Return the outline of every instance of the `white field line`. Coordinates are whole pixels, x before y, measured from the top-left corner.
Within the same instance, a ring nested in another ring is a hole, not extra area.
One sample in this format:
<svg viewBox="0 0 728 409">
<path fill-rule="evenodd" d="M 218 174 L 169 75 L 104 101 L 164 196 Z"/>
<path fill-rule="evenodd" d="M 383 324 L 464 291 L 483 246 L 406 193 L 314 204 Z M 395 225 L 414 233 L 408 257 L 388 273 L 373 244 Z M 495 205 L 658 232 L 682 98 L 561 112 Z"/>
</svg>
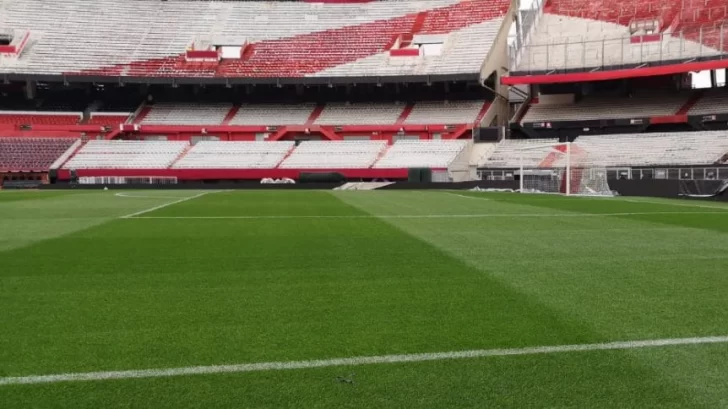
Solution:
<svg viewBox="0 0 728 409">
<path fill-rule="evenodd" d="M 202 375 L 228 373 L 237 373 L 331 367 L 417 362 L 511 356 L 611 350 L 625 350 L 686 345 L 715 344 L 728 343 L 728 336 L 711 336 L 706 337 L 659 339 L 586 344 L 580 344 L 501 349 L 488 349 L 431 353 L 353 357 L 317 360 L 272 362 L 168 368 L 53 374 L 0 378 L 0 386 L 7 385 L 35 384 L 123 379 L 169 377 L 189 375 Z"/>
<path fill-rule="evenodd" d="M 643 203 L 660 205 L 671 206 L 676 206 L 694 208 L 701 208 L 714 209 L 719 210 L 728 211 L 728 206 L 713 206 L 697 204 L 679 203 L 674 202 L 677 200 L 672 198 L 673 202 L 662 202 L 658 201 L 648 200 L 641 200 L 627 199 L 619 198 L 623 201 L 633 203 Z"/>
<path fill-rule="evenodd" d="M 562 214 L 546 213 L 514 213 L 456 214 L 390 215 L 260 215 L 238 216 L 144 216 L 132 217 L 128 216 L 123 218 L 144 219 L 159 219 L 182 220 L 188 219 L 213 220 L 225 220 L 229 219 L 252 220 L 281 219 L 373 219 L 377 218 L 388 219 L 436 219 L 440 218 L 444 219 L 471 218 L 532 218 L 591 217 L 631 216 L 640 215 L 669 215 L 692 214 L 705 214 L 728 215 L 728 212 L 704 211 L 689 212 L 679 211 L 669 211 L 667 212 L 632 212 L 610 213 L 566 213 Z M 151 209 L 142 213 L 144 213 L 156 209 Z"/>
<path fill-rule="evenodd" d="M 466 195 L 459 194 L 451 192 L 443 192 L 443 193 L 454 196 L 462 198 L 478 200 L 486 201 L 490 201 L 491 199 L 483 197 L 470 196 Z"/>
<path fill-rule="evenodd" d="M 174 201 L 157 206 L 129 214 L 120 217 L 121 219 L 125 219 L 134 218 L 137 216 L 158 210 L 169 206 L 198 198 L 205 195 L 209 193 L 214 193 L 211 191 L 206 191 L 196 195 L 179 199 Z"/>
<path fill-rule="evenodd" d="M 188 197 L 172 196 L 165 196 L 143 195 L 137 195 L 125 193 L 115 193 L 115 196 L 119 197 L 132 198 L 141 198 L 148 199 L 146 198 L 155 199 L 183 199 Z"/>
</svg>

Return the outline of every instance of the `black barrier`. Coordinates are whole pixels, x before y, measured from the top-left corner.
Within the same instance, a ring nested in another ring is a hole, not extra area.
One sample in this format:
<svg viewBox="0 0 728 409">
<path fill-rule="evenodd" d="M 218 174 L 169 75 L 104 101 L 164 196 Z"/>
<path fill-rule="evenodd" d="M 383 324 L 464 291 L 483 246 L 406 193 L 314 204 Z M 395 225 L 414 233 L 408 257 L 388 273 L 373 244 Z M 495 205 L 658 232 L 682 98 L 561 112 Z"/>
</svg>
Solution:
<svg viewBox="0 0 728 409">
<path fill-rule="evenodd" d="M 41 181 L 35 180 L 9 180 L 3 182 L 0 186 L 5 189 L 37 189 L 43 185 Z"/>
<path fill-rule="evenodd" d="M 650 180 L 609 180 L 610 189 L 617 192 L 622 196 L 634 196 L 655 197 L 674 198 L 685 197 L 686 190 L 691 186 L 697 191 L 705 191 L 716 192 L 722 184 L 722 181 L 692 181 L 686 185 L 686 181 L 674 180 L 648 179 Z M 703 199 L 723 201 L 728 201 L 728 194 L 724 194 L 711 198 L 703 198 Z"/>
<path fill-rule="evenodd" d="M 482 180 L 480 181 L 454 182 L 450 183 L 405 183 L 403 182 L 391 184 L 383 187 L 377 190 L 429 190 L 433 189 L 448 190 L 457 190 L 472 189 L 477 187 L 481 189 L 508 189 L 515 190 L 519 188 L 519 183 L 516 181 L 490 181 Z"/>
<path fill-rule="evenodd" d="M 680 180 L 680 193 L 682 196 L 709 197 L 713 197 L 723 195 L 725 194 L 728 187 L 728 181 L 702 180 Z"/>
<path fill-rule="evenodd" d="M 335 172 L 301 172 L 298 181 L 301 183 L 338 183 L 340 184 L 345 182 L 346 178 L 343 174 Z"/>
<path fill-rule="evenodd" d="M 317 183 L 295 184 L 262 184 L 258 182 L 229 182 L 225 183 L 193 183 L 171 184 L 126 184 L 114 185 L 92 184 L 79 184 L 61 183 L 50 185 L 41 185 L 40 190 L 68 189 L 89 190 L 98 190 L 106 188 L 113 190 L 302 190 L 306 189 L 315 190 L 331 190 L 342 185 L 342 183 Z"/>
<path fill-rule="evenodd" d="M 616 191 L 620 196 L 641 196 L 658 197 L 675 198 L 679 197 L 680 190 L 679 185 L 679 181 L 675 180 L 668 180 L 654 179 L 642 180 L 614 179 L 608 181 L 609 186 L 612 191 Z"/>
<path fill-rule="evenodd" d="M 102 189 L 106 187 L 119 190 L 150 189 L 170 190 L 179 189 L 202 190 L 206 189 L 223 190 L 249 189 L 254 190 L 297 190 L 301 189 L 320 190 L 331 190 L 342 185 L 343 183 L 270 184 L 261 184 L 257 182 L 227 182 L 214 184 L 204 183 L 195 183 L 152 185 L 148 184 L 130 185 L 82 185 L 65 183 L 46 185 L 41 185 L 39 189 Z M 677 198 L 684 197 L 684 188 L 679 180 L 670 180 L 651 179 L 647 180 L 609 180 L 610 190 L 616 191 L 620 196 L 632 196 Z M 505 189 L 516 190 L 520 187 L 518 181 L 483 181 L 474 181 L 450 183 L 416 183 L 398 182 L 383 187 L 378 190 L 461 190 L 477 188 L 484 189 Z M 717 191 L 721 185 L 723 181 L 704 181 L 701 190 L 708 191 Z M 728 201 L 728 192 L 707 200 Z M 690 198 L 685 200 L 701 200 Z"/>
<path fill-rule="evenodd" d="M 407 182 L 412 183 L 432 183 L 432 170 L 429 168 L 408 168 L 408 177 Z"/>
</svg>

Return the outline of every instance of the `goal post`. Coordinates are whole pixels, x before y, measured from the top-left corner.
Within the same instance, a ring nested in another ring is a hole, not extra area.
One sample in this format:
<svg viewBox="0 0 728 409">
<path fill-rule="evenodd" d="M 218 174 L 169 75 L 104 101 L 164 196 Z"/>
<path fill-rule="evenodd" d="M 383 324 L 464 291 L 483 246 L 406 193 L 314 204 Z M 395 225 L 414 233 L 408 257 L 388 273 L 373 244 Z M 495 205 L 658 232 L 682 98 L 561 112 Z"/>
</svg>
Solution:
<svg viewBox="0 0 728 409">
<path fill-rule="evenodd" d="M 606 168 L 595 163 L 587 152 L 571 142 L 561 143 L 530 145 L 519 149 L 519 191 L 523 193 L 545 193 L 569 195 L 614 196 L 608 184 Z"/>
</svg>

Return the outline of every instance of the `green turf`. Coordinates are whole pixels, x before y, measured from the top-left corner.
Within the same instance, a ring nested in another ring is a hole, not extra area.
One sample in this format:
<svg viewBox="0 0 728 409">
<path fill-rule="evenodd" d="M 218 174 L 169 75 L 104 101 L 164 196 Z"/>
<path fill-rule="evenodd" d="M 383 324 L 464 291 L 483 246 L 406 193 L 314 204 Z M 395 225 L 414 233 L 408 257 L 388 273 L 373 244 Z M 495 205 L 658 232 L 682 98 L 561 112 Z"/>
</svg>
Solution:
<svg viewBox="0 0 728 409">
<path fill-rule="evenodd" d="M 634 199 L 593 199 L 458 192 L 216 192 L 126 219 L 119 218 L 200 193 L 183 191 L 139 192 L 120 196 L 113 192 L 0 192 L 0 254 L 0 377 L 61 373 L 330 358 L 699 336 L 728 335 L 728 206 L 715 203 Z M 0 387 L 0 407 L 147 408 L 318 408 L 358 407 L 435 408 L 531 407 L 568 408 L 728 408 L 728 344 L 718 344 L 621 351 L 572 353 L 250 373 Z M 338 383 L 335 377 L 356 372 L 354 385 Z M 495 217 L 441 217 L 488 214 Z"/>
</svg>

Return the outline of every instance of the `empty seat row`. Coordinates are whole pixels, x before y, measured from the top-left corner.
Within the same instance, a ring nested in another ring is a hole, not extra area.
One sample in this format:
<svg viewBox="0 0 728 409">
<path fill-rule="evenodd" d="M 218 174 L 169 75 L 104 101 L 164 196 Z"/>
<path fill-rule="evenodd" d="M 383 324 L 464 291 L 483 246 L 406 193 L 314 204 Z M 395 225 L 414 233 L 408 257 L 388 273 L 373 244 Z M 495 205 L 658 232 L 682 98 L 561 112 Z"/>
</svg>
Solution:
<svg viewBox="0 0 728 409">
<path fill-rule="evenodd" d="M 16 138 L 0 137 L 0 171 L 47 171 L 53 163 L 67 151 L 74 143 L 77 139 L 69 138 Z"/>
<path fill-rule="evenodd" d="M 553 139 L 506 139 L 497 144 L 490 155 L 486 157 L 482 166 L 488 168 L 518 168 L 522 165 L 525 167 L 536 167 L 552 152 L 557 141 Z"/>
<path fill-rule="evenodd" d="M 275 168 L 294 147 L 294 142 L 290 141 L 272 142 L 233 142 L 203 141 L 198 143 L 193 147 L 179 160 L 174 164 L 173 168 L 188 169 L 267 169 Z"/>
<path fill-rule="evenodd" d="M 524 72 L 613 67 L 669 60 L 688 60 L 692 58 L 718 56 L 728 50 L 728 9 L 722 0 L 690 0 L 676 1 L 642 0 L 631 2 L 600 0 L 551 0 L 547 4 L 532 30 L 525 31 L 524 45 L 514 52 L 511 70 L 518 72 Z M 642 22 L 644 27 L 650 30 L 641 30 L 634 22 Z"/>
<path fill-rule="evenodd" d="M 217 125 L 221 124 L 232 107 L 232 104 L 228 103 L 217 104 L 213 103 L 202 104 L 188 104 L 158 103 L 153 106 L 146 116 L 142 119 L 142 124 L 186 125 Z"/>
<path fill-rule="evenodd" d="M 81 119 L 81 114 L 49 114 L 41 113 L 37 114 L 25 113 L 14 113 L 10 111 L 0 112 L 0 124 L 21 125 L 73 125 L 78 124 Z"/>
<path fill-rule="evenodd" d="M 600 167 L 612 167 L 694 165 L 705 165 L 717 163 L 728 151 L 728 131 L 703 131 L 691 132 L 602 135 L 579 136 L 570 146 L 570 166 L 579 167 L 593 166 Z M 481 165 L 486 168 L 518 168 L 522 165 L 529 168 L 566 167 L 566 146 L 553 139 L 531 139 L 529 140 L 505 140 L 497 144 L 493 152 Z"/>
<path fill-rule="evenodd" d="M 483 110 L 489 106 L 489 103 L 479 100 L 474 101 L 427 101 L 415 103 L 411 111 L 404 122 L 406 124 L 465 124 L 474 123 Z"/>
<path fill-rule="evenodd" d="M 581 100 L 574 103 L 539 103 L 531 104 L 521 123 L 534 123 L 549 122 L 612 119 L 647 118 L 651 117 L 675 115 L 688 101 L 690 95 L 683 93 L 669 93 L 657 91 L 651 91 L 628 97 L 597 96 L 585 97 Z"/>
<path fill-rule="evenodd" d="M 101 169 L 116 168 L 121 169 L 136 168 L 161 169 L 170 167 L 175 160 L 189 147 L 189 143 L 185 141 L 127 141 L 115 140 L 111 141 L 99 140 L 92 140 L 82 147 L 66 164 L 63 168 L 72 169 L 86 169 L 90 168 Z"/>
<path fill-rule="evenodd" d="M 297 168 L 340 169 L 369 168 L 387 147 L 387 141 L 307 141 L 301 143 L 285 161 L 279 167 L 284 168 Z"/>
<path fill-rule="evenodd" d="M 665 133 L 586 136 L 578 137 L 575 143 L 579 150 L 585 153 L 573 157 L 576 164 L 584 163 L 593 166 L 658 166 L 681 165 L 706 165 L 716 163 L 722 156 L 728 152 L 728 132 L 722 131 L 703 131 L 699 132 L 687 132 Z"/>
<path fill-rule="evenodd" d="M 469 124 L 475 122 L 483 109 L 489 105 L 484 100 L 465 101 L 423 101 L 412 104 L 410 112 L 405 112 L 409 104 L 396 102 L 386 103 L 327 103 L 315 116 L 316 104 L 311 103 L 291 104 L 243 104 L 234 109 L 232 104 L 198 103 L 159 103 L 149 106 L 150 110 L 142 120 L 142 124 L 151 125 L 222 125 L 230 114 L 228 125 L 265 126 L 305 125 L 311 119 L 313 125 L 394 125 L 401 120 L 403 124 Z"/>
<path fill-rule="evenodd" d="M 430 141 L 408 140 L 401 140 L 392 145 L 382 157 L 374 164 L 373 168 L 411 168 L 418 167 L 441 168 L 447 168 L 455 161 L 457 157 L 467 146 L 467 141 L 456 140 L 440 141 L 436 140 Z"/>
<path fill-rule="evenodd" d="M 329 70 L 343 69 L 341 75 L 372 76 L 409 74 L 413 75 L 477 73 L 510 3 L 506 0 L 444 0 L 379 2 L 358 2 L 354 4 L 325 4 L 302 2 L 203 2 L 199 1 L 133 2 L 66 0 L 61 3 L 38 0 L 18 0 L 2 3 L 2 22 L 4 26 L 26 30 L 31 33 L 32 45 L 24 50 L 22 57 L 6 65 L 0 59 L 0 73 L 50 74 L 73 73 L 80 74 L 149 77 L 247 77 L 286 78 L 322 75 L 330 76 Z M 447 34 L 442 55 L 406 59 L 408 64 L 378 64 L 373 70 L 369 58 L 390 57 L 384 52 L 395 36 L 410 33 L 416 27 L 419 34 Z M 184 52 L 193 44 L 253 44 L 246 59 L 230 59 L 218 64 L 185 63 Z M 483 23 L 492 23 L 496 30 L 477 30 Z M 118 27 L 125 27 L 120 36 Z"/>
<path fill-rule="evenodd" d="M 290 169 L 346 169 L 422 167 L 447 168 L 469 144 L 463 140 L 443 140 L 421 141 L 401 140 L 390 146 L 384 141 L 353 140 L 341 141 L 305 141 L 296 146 L 294 141 L 265 141 L 249 142 L 201 141 L 191 147 L 186 141 L 114 141 L 92 140 L 82 147 L 65 165 L 65 169 L 86 169 L 137 168 L 160 169 L 165 168 L 188 169 L 259 169 L 283 168 Z"/>
</svg>

